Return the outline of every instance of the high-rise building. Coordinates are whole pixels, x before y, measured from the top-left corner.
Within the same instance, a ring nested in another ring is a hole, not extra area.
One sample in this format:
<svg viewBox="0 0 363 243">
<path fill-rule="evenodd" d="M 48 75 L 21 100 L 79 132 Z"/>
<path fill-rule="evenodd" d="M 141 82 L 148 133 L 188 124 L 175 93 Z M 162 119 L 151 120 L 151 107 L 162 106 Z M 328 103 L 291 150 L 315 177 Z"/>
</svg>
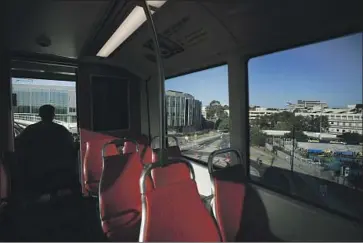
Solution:
<svg viewBox="0 0 363 243">
<path fill-rule="evenodd" d="M 201 120 L 202 105 L 201 101 L 195 99 L 192 95 L 185 93 L 177 91 L 168 90 L 165 94 L 166 103 L 166 107 L 167 123 L 168 127 L 176 128 L 179 127 L 188 127 L 192 129 L 200 129 L 202 118 Z"/>
</svg>

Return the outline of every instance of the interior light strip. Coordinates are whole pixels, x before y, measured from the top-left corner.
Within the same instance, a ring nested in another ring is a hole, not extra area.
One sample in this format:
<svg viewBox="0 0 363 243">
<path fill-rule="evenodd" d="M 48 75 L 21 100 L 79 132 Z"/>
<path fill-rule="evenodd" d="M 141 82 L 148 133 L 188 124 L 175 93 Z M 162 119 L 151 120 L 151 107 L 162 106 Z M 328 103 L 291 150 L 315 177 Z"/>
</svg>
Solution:
<svg viewBox="0 0 363 243">
<path fill-rule="evenodd" d="M 97 54 L 97 56 L 102 57 L 107 57 L 131 35 L 146 21 L 146 16 L 142 7 L 136 6 L 123 22 L 122 22 L 118 28 L 104 45 Z M 160 8 L 166 1 L 155 0 L 153 1 L 147 1 L 147 4 L 151 6 L 156 8 Z M 152 10 L 152 15 L 154 12 Z"/>
</svg>

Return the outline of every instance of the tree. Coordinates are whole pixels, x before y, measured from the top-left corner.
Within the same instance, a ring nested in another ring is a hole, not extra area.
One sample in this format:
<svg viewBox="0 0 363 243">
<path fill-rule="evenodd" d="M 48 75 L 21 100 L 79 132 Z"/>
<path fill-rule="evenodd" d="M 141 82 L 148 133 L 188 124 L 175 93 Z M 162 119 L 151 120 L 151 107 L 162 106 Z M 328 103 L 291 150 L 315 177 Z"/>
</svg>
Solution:
<svg viewBox="0 0 363 243">
<path fill-rule="evenodd" d="M 267 116 L 261 116 L 259 117 L 254 120 L 253 120 L 252 124 L 253 126 L 257 126 L 258 128 L 263 130 L 264 129 L 269 129 L 273 128 L 271 126 L 271 118 L 273 117 Z"/>
<path fill-rule="evenodd" d="M 282 122 L 278 122 L 275 126 L 274 129 L 277 130 L 282 130 L 284 131 L 291 130 L 291 123 L 290 125 L 289 121 L 280 121 Z"/>
<path fill-rule="evenodd" d="M 320 132 L 320 124 L 322 127 L 322 131 L 326 131 L 329 127 L 328 118 L 325 116 L 313 118 L 306 116 L 295 116 L 295 114 L 291 112 L 283 111 L 285 112 L 275 113 L 271 115 L 262 116 L 254 120 L 252 124 L 262 129 L 282 130 L 286 130 L 290 131 L 294 126 L 296 131 L 303 131 Z"/>
<path fill-rule="evenodd" d="M 343 141 L 349 144 L 358 144 L 363 142 L 363 136 L 357 133 L 343 133 L 343 134 L 339 136 Z"/>
<path fill-rule="evenodd" d="M 228 113 L 225 111 L 225 107 L 222 106 L 219 101 L 214 100 L 210 102 L 209 106 L 206 107 L 206 118 L 210 120 L 214 119 L 215 118 L 219 119 L 223 119 L 228 117 Z"/>
<path fill-rule="evenodd" d="M 208 129 L 214 129 L 215 124 L 214 123 L 214 122 L 206 120 L 204 116 L 202 116 L 202 128 L 203 130 Z"/>
<path fill-rule="evenodd" d="M 218 129 L 221 130 L 229 130 L 229 119 L 227 118 L 225 118 L 221 120 L 218 126 Z"/>
<path fill-rule="evenodd" d="M 261 132 L 261 130 L 257 127 L 252 127 L 252 128 L 250 132 L 250 136 L 251 144 L 257 146 L 265 146 L 266 140 L 267 140 L 267 136 Z"/>
<path fill-rule="evenodd" d="M 320 117 L 307 117 L 305 118 L 306 122 L 305 129 L 307 131 L 314 132 L 318 132 L 322 131 L 323 132 L 328 130 L 329 126 L 329 124 L 327 116 L 324 116 Z M 320 129 L 321 126 L 321 131 Z"/>
<path fill-rule="evenodd" d="M 302 132 L 304 131 L 300 131 L 296 130 L 295 131 L 294 137 L 292 131 L 289 133 L 284 135 L 285 138 L 296 139 L 298 141 L 303 142 L 301 141 L 306 141 L 308 138 L 309 137 Z"/>
</svg>

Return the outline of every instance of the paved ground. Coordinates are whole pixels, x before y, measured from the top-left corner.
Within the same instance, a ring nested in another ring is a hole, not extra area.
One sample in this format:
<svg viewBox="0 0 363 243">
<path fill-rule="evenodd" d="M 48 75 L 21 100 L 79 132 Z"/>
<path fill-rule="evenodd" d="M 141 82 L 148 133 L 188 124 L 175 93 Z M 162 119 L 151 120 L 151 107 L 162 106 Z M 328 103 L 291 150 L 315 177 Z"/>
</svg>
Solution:
<svg viewBox="0 0 363 243">
<path fill-rule="evenodd" d="M 294 159 L 294 165 L 293 169 L 294 173 L 291 173 L 290 157 L 282 152 L 275 155 L 261 148 L 255 147 L 250 147 L 250 173 L 253 179 L 289 194 L 295 195 L 309 201 L 347 214 L 351 216 L 363 215 L 363 210 L 361 206 L 363 202 L 363 193 L 343 185 L 337 183 L 333 177 L 331 172 L 327 171 L 323 171 L 319 165 L 309 164 L 298 159 Z M 210 139 L 196 141 L 193 145 L 189 144 L 188 150 L 184 150 L 182 154 L 207 162 L 211 152 L 223 148 L 229 147 L 229 135 L 221 137 L 215 136 Z M 222 166 L 226 166 L 226 156 L 220 155 L 215 158 L 214 163 Z M 256 162 L 257 158 L 262 160 L 261 164 Z M 274 159 L 271 167 L 271 162 L 274 157 Z"/>
<path fill-rule="evenodd" d="M 183 154 L 190 157 L 203 161 L 207 162 L 209 156 L 213 151 L 230 147 L 229 140 L 229 135 L 223 135 L 208 141 L 200 143 L 196 143 L 193 147 L 188 150 L 183 151 Z M 227 155 L 222 155 L 216 156 L 213 162 L 217 165 L 222 166 L 226 166 L 228 162 L 228 155 L 226 154 Z M 254 166 L 250 166 L 250 173 L 255 176 L 259 177 L 260 175 L 259 171 Z"/>
</svg>

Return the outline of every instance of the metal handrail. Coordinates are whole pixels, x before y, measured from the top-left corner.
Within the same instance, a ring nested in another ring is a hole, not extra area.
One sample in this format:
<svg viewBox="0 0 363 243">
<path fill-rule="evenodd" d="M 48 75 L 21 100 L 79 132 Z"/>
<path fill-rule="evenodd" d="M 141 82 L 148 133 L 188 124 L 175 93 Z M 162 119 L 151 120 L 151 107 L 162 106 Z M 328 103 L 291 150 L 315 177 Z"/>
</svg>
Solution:
<svg viewBox="0 0 363 243">
<path fill-rule="evenodd" d="M 230 152 L 236 154 L 237 158 L 241 164 L 243 163 L 243 159 L 242 155 L 239 150 L 231 148 L 225 148 L 227 149 L 222 149 L 214 151 L 209 155 L 208 160 L 208 169 L 212 186 L 212 194 L 214 195 L 215 190 L 214 186 L 214 182 L 213 173 L 214 172 L 213 167 L 213 161 L 214 157 L 218 155 L 223 154 Z"/>
<path fill-rule="evenodd" d="M 141 174 L 139 182 L 141 195 L 144 195 L 146 192 L 146 188 L 145 181 L 146 177 L 151 175 L 151 172 L 153 169 L 166 167 L 175 164 L 182 163 L 187 165 L 189 169 L 190 173 L 191 180 L 195 180 L 195 173 L 191 161 L 183 157 L 170 157 L 164 162 L 166 163 L 160 163 L 160 161 L 159 161 L 145 165 L 145 166 Z"/>
<path fill-rule="evenodd" d="M 110 145 L 112 144 L 118 146 L 124 146 L 124 143 L 128 141 L 134 143 L 136 147 L 136 152 L 139 153 L 139 145 L 137 141 L 135 140 L 130 139 L 126 138 L 123 138 L 119 139 L 115 139 L 111 141 L 104 144 L 102 148 L 102 157 L 104 160 L 105 156 L 105 148 Z"/>
<path fill-rule="evenodd" d="M 161 168 L 167 166 L 178 163 L 183 163 L 187 165 L 190 171 L 190 173 L 191 179 L 195 181 L 195 173 L 192 165 L 190 161 L 185 158 L 181 157 L 180 158 L 176 157 L 171 157 L 162 163 L 160 161 L 153 163 L 145 165 L 140 177 L 139 183 L 140 189 L 142 206 L 141 219 L 141 224 L 139 238 L 139 242 L 143 242 L 144 240 L 145 233 L 146 219 L 146 195 L 145 197 L 146 189 L 145 182 L 146 178 L 150 177 L 150 175 L 153 169 L 157 168 Z M 154 183 L 154 187 L 155 189 L 155 185 Z"/>
<path fill-rule="evenodd" d="M 227 153 L 232 152 L 236 154 L 237 158 L 241 164 L 243 163 L 243 159 L 242 155 L 239 150 L 231 148 L 226 148 L 224 149 L 216 150 L 211 153 L 208 158 L 208 170 L 211 175 L 214 171 L 213 170 L 213 161 L 214 157 L 218 155 Z"/>
<path fill-rule="evenodd" d="M 176 146 L 180 147 L 179 145 L 179 141 L 177 137 L 173 135 L 166 135 L 165 138 L 173 138 L 175 140 L 176 144 Z M 154 139 L 153 137 L 150 143 L 151 148 L 153 148 L 153 142 L 157 139 L 155 138 L 159 138 L 159 136 L 155 136 Z"/>
<path fill-rule="evenodd" d="M 159 157 L 162 164 L 167 157 L 165 150 L 167 146 L 166 145 L 166 139 L 165 137 L 166 133 L 165 102 L 165 77 L 160 47 L 158 39 L 157 32 L 154 22 L 152 18 L 152 14 L 149 6 L 146 0 L 143 0 L 143 7 L 146 17 L 150 32 L 151 32 L 153 43 L 155 48 L 155 52 L 158 71 L 159 85 L 159 108 L 160 112 L 159 117 L 160 124 L 159 128 L 160 140 L 161 140 L 160 147 L 160 155 Z"/>
</svg>

